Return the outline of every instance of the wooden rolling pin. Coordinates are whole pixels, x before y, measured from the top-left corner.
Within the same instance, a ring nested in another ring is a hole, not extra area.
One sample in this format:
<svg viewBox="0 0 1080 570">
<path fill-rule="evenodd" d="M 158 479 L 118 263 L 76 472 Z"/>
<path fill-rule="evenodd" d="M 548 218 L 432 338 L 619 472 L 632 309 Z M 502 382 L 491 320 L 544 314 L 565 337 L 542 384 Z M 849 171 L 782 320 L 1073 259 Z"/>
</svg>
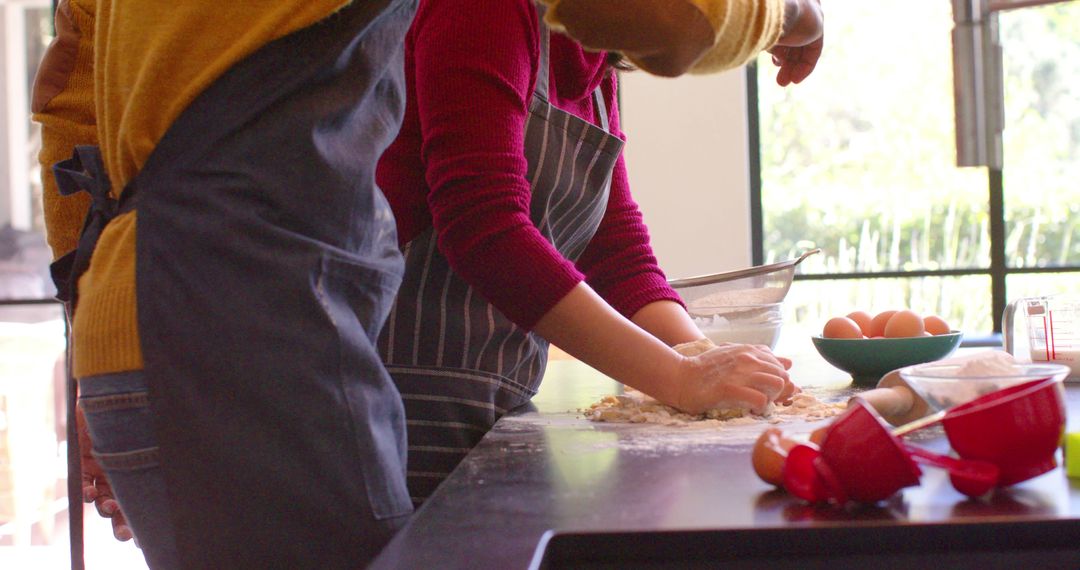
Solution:
<svg viewBox="0 0 1080 570">
<path fill-rule="evenodd" d="M 860 399 L 877 411 L 887 422 L 894 426 L 903 425 L 927 415 L 932 411 L 927 404 L 901 377 L 897 369 L 885 375 L 878 383 L 877 387 L 860 393 L 850 399 Z"/>
</svg>

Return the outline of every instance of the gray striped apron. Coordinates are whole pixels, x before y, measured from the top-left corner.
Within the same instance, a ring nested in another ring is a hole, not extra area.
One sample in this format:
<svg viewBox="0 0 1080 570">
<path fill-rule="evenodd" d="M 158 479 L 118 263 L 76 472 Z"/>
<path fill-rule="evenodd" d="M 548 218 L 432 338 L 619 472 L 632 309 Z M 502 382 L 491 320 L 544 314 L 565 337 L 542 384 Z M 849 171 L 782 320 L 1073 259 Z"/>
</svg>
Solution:
<svg viewBox="0 0 1080 570">
<path fill-rule="evenodd" d="M 415 505 L 423 501 L 504 413 L 528 401 L 536 392 L 546 367 L 548 343 L 537 335 L 516 326 L 451 269 L 446 258 L 438 251 L 436 233 L 430 228 L 405 246 L 405 274 L 398 296 L 379 341 L 380 352 L 405 402 L 408 446 L 408 487 Z M 599 86 L 594 92 L 600 128 L 553 106 L 548 99 L 549 30 L 540 21 L 541 45 L 536 84 L 527 118 L 524 147 L 531 189 L 531 220 L 566 259 L 576 262 L 597 230 L 608 204 L 611 172 L 625 142 L 608 131 L 607 109 Z"/>
</svg>

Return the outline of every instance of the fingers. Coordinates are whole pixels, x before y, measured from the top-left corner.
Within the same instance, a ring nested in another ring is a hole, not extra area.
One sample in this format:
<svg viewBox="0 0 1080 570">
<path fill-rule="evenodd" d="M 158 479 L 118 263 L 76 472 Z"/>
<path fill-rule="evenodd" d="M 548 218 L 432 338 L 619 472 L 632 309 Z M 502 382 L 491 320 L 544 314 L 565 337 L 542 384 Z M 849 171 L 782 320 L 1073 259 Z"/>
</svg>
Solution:
<svg viewBox="0 0 1080 570">
<path fill-rule="evenodd" d="M 760 393 L 770 402 L 777 401 L 780 397 L 789 381 L 785 378 L 781 378 L 767 371 L 759 371 L 745 376 L 741 385 L 752 389 Z"/>
<path fill-rule="evenodd" d="M 764 413 L 769 403 L 789 398 L 796 389 L 789 377 L 788 370 L 792 364 L 790 359 L 775 356 L 768 347 L 763 345 L 730 344 L 716 347 L 690 359 L 691 365 L 687 388 L 678 399 L 677 407 L 691 413 L 699 413 L 706 409 L 720 407 L 744 407 L 758 414 Z"/>
<path fill-rule="evenodd" d="M 114 537 L 118 540 L 123 541 L 132 540 L 133 534 L 121 510 L 103 470 L 93 456 L 91 452 L 93 446 L 81 407 L 76 407 L 76 415 L 77 431 L 79 438 L 83 502 L 88 503 L 93 503 L 100 517 L 111 519 Z"/>
<path fill-rule="evenodd" d="M 114 537 L 121 542 L 125 542 L 131 540 L 134 536 L 132 531 L 126 520 L 126 518 L 122 511 L 118 509 L 111 518 Z"/>
<path fill-rule="evenodd" d="M 790 360 L 781 358 L 772 353 L 768 347 L 761 345 L 748 345 L 751 349 L 742 357 L 746 359 L 746 367 L 752 369 L 748 371 L 760 370 L 777 377 L 784 381 L 789 381 L 789 376 L 787 371 L 790 367 Z"/>
<path fill-rule="evenodd" d="M 119 505 L 115 499 L 111 487 L 104 478 L 100 478 L 95 483 L 96 496 L 93 501 L 100 516 L 107 518 L 112 517 L 121 510 Z"/>
<path fill-rule="evenodd" d="M 763 414 L 771 400 L 763 393 L 752 388 L 742 386 L 732 385 L 726 387 L 721 398 L 708 408 L 736 407 L 745 407 L 755 414 Z"/>
<path fill-rule="evenodd" d="M 780 67 L 777 73 L 776 81 L 781 86 L 786 86 L 793 83 L 798 84 L 807 78 L 814 70 L 823 50 L 823 37 L 805 46 L 799 47 L 793 47 L 777 46 L 770 50 L 774 64 Z"/>
<path fill-rule="evenodd" d="M 794 384 L 789 380 L 786 381 L 782 390 L 780 394 L 774 401 L 779 402 L 785 402 L 791 399 L 792 396 L 799 391 L 802 391 Z"/>
<path fill-rule="evenodd" d="M 93 502 L 102 517 L 110 517 L 120 509 L 115 500 L 111 487 L 108 482 L 103 471 L 92 456 L 84 455 L 82 459 L 82 490 L 84 502 L 89 503 Z"/>
<path fill-rule="evenodd" d="M 118 541 L 127 541 L 132 539 L 134 535 L 113 493 L 111 486 L 103 475 L 98 476 L 92 475 L 93 469 L 87 472 L 84 462 L 83 481 L 83 499 L 85 503 L 93 503 L 100 517 L 110 519 L 114 536 Z M 96 463 L 92 463 L 95 468 Z"/>
<path fill-rule="evenodd" d="M 765 345 L 736 345 L 727 349 L 733 365 L 724 375 L 729 377 L 728 383 L 750 388 L 764 395 L 768 401 L 782 401 L 790 397 L 796 389 L 787 372 L 792 364 L 790 359 L 777 356 Z M 718 368 L 715 372 L 723 374 Z"/>
</svg>

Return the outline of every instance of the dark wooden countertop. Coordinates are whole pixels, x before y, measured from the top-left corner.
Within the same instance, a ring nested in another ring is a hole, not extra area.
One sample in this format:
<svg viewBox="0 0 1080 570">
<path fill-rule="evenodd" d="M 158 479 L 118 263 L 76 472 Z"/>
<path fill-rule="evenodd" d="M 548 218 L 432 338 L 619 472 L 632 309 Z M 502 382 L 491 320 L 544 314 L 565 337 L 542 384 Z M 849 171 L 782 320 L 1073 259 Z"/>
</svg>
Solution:
<svg viewBox="0 0 1080 570">
<path fill-rule="evenodd" d="M 863 528 L 885 529 L 944 524 L 952 526 L 1024 523 L 1030 531 L 1043 522 L 1069 523 L 1080 554 L 1080 480 L 1068 480 L 1062 468 L 996 493 L 990 499 L 970 500 L 953 490 L 944 472 L 925 467 L 922 483 L 878 505 L 845 509 L 808 506 L 757 479 L 750 464 L 750 450 L 764 424 L 710 430 L 627 424 L 599 424 L 584 420 L 576 410 L 619 390 L 619 385 L 577 361 L 552 361 L 540 392 L 528 409 L 516 410 L 502 419 L 418 512 L 374 563 L 373 568 L 527 568 L 546 532 L 602 533 Z M 843 373 L 809 354 L 797 360 L 792 374 L 808 390 L 826 401 L 846 400 L 854 391 Z M 1080 430 L 1080 385 L 1067 386 L 1070 431 Z M 944 452 L 948 444 L 938 429 L 916 435 L 918 444 Z M 808 432 L 824 423 L 799 420 L 779 425 L 788 432 Z"/>
</svg>

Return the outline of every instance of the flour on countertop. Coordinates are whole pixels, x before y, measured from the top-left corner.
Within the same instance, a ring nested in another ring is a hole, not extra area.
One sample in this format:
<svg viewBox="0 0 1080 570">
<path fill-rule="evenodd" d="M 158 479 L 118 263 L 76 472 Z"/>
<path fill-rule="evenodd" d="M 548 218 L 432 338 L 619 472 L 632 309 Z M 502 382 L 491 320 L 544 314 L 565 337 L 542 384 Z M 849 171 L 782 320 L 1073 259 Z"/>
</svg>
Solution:
<svg viewBox="0 0 1080 570">
<path fill-rule="evenodd" d="M 719 427 L 766 423 L 775 424 L 798 420 L 815 421 L 838 415 L 846 409 L 846 402 L 826 403 L 807 393 L 796 394 L 787 405 L 770 405 L 763 415 L 750 414 L 746 409 L 713 409 L 698 415 L 691 415 L 660 403 L 656 400 L 640 392 L 628 389 L 626 393 L 620 395 L 606 396 L 586 409 L 579 410 L 591 421 L 598 422 L 652 424 L 670 426 Z"/>
</svg>

